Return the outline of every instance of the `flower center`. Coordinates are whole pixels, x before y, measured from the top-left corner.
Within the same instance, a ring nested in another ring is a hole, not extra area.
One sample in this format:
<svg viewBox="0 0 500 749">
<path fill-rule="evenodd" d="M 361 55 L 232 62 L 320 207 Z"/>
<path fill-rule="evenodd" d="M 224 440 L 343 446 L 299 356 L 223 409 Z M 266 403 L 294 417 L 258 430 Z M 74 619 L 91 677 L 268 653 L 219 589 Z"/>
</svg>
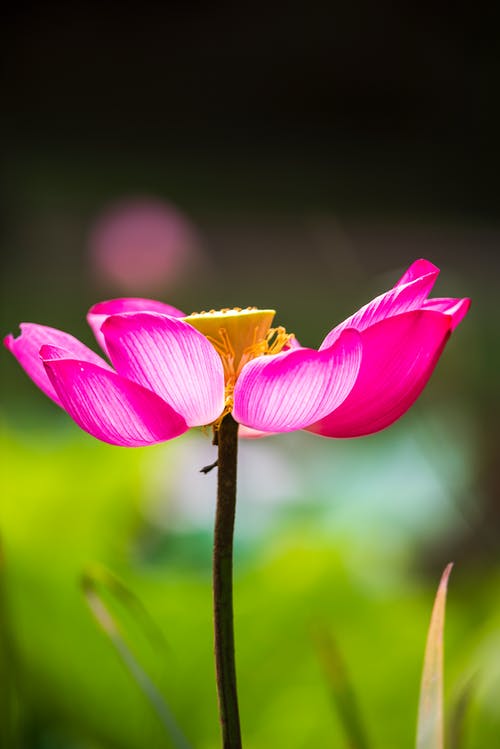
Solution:
<svg viewBox="0 0 500 749">
<path fill-rule="evenodd" d="M 223 364 L 226 390 L 226 413 L 232 409 L 232 398 L 235 383 L 242 369 L 250 360 L 259 356 L 279 353 L 289 342 L 293 335 L 287 333 L 283 327 L 271 328 L 275 314 L 275 310 L 263 310 L 253 307 L 244 308 L 227 308 L 216 311 L 193 313 L 183 319 L 194 327 L 210 341 L 220 356 Z"/>
</svg>

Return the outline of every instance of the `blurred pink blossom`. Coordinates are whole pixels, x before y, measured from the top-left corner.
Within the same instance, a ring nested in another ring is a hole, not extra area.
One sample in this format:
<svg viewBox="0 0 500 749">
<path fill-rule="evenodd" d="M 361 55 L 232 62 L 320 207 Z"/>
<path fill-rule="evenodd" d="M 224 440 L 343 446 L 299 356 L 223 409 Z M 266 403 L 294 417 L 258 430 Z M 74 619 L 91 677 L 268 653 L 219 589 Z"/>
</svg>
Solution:
<svg viewBox="0 0 500 749">
<path fill-rule="evenodd" d="M 124 201 L 114 204 L 98 218 L 91 232 L 89 249 L 93 266 L 100 281 L 126 292 L 141 293 L 158 291 L 177 282 L 193 268 L 200 257 L 200 245 L 195 229 L 188 219 L 173 205 L 156 199 L 138 199 Z"/>
</svg>

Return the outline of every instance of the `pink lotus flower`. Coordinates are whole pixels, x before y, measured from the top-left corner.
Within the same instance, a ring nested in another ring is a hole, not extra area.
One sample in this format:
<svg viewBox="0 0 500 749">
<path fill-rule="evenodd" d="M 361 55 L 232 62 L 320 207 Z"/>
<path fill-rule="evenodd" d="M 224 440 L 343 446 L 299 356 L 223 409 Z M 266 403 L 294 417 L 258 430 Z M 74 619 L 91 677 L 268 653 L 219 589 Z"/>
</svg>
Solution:
<svg viewBox="0 0 500 749">
<path fill-rule="evenodd" d="M 89 323 L 113 366 L 68 333 L 36 324 L 22 323 L 20 337 L 6 336 L 5 344 L 34 382 L 73 418 L 80 427 L 102 441 L 121 446 L 142 446 L 175 438 L 191 427 L 218 424 L 228 411 L 249 435 L 305 429 L 327 437 L 355 437 L 382 430 L 404 414 L 424 388 L 451 333 L 469 310 L 469 299 L 427 298 L 440 271 L 426 260 L 416 260 L 394 287 L 332 329 L 317 351 L 302 347 L 283 327 L 273 328 L 274 310 L 230 309 L 189 315 L 160 302 L 142 299 L 116 299 L 95 305 L 88 314 Z"/>
</svg>

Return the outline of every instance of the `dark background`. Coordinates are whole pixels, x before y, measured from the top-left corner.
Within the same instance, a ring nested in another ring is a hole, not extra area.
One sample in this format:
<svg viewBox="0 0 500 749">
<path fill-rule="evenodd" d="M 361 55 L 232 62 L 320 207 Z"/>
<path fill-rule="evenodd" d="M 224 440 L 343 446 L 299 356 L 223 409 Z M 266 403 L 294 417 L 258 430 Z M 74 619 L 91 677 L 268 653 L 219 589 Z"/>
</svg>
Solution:
<svg viewBox="0 0 500 749">
<path fill-rule="evenodd" d="M 287 307 L 286 290 L 311 304 L 311 318 L 346 315 L 354 302 L 341 302 L 343 294 L 357 288 L 356 303 L 367 293 L 360 285 L 403 267 L 420 255 L 490 288 L 498 269 L 499 83 L 498 13 L 485 4 L 461 8 L 443 3 L 404 5 L 393 3 L 250 5 L 177 3 L 158 5 L 75 3 L 15 4 L 3 21 L 2 145 L 4 166 L 4 309 L 8 329 L 20 319 L 40 319 L 81 331 L 81 309 L 90 306 L 98 294 L 116 295 L 117 289 L 97 289 L 89 277 L 86 256 L 90 227 L 108 203 L 126 196 L 150 196 L 173 201 L 193 219 L 206 243 L 209 260 L 204 272 L 184 287 L 166 291 L 172 303 L 194 309 L 204 305 L 254 303 Z M 306 322 L 304 328 L 314 344 L 324 332 Z M 241 293 L 243 266 L 251 294 Z M 441 293 L 470 294 L 471 290 L 442 288 Z M 338 306 L 332 310 L 331 294 L 321 293 L 334 287 Z M 18 294 L 22 283 L 28 301 Z"/>
<path fill-rule="evenodd" d="M 236 160 L 264 181 L 270 171 L 275 180 L 271 187 L 282 193 L 291 174 L 317 168 L 325 187 L 337 187 L 329 196 L 355 210 L 372 210 L 385 198 L 385 207 L 483 217 L 497 216 L 497 195 L 500 64 L 498 50 L 498 13 L 484 4 L 460 7 L 444 3 L 414 4 L 383 3 L 327 4 L 244 5 L 171 2 L 160 5 L 73 3 L 15 4 L 3 21 L 4 86 L 2 96 L 4 148 L 12 166 L 36 155 L 52 161 L 75 158 L 118 159 L 123 176 L 137 160 L 174 158 L 185 161 L 190 171 L 198 160 L 200 177 L 217 188 L 218 173 Z M 311 201 L 321 201 L 321 188 L 309 183 Z M 341 182 L 348 177 L 347 191 Z"/>
</svg>

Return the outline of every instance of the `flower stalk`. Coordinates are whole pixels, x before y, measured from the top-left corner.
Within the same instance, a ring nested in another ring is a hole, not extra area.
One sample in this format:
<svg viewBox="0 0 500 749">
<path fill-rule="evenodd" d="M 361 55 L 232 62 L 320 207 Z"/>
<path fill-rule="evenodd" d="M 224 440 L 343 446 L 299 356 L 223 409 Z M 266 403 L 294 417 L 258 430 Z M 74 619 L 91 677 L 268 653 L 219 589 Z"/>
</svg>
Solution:
<svg viewBox="0 0 500 749">
<path fill-rule="evenodd" d="M 217 498 L 214 537 L 213 564 L 214 640 L 215 652 L 216 676 L 223 749 L 241 749 L 241 738 L 237 692 L 234 641 L 232 581 L 233 542 L 236 499 L 237 454 L 238 425 L 231 415 L 227 414 L 223 419 L 216 434 L 218 447 L 218 465 Z"/>
</svg>

